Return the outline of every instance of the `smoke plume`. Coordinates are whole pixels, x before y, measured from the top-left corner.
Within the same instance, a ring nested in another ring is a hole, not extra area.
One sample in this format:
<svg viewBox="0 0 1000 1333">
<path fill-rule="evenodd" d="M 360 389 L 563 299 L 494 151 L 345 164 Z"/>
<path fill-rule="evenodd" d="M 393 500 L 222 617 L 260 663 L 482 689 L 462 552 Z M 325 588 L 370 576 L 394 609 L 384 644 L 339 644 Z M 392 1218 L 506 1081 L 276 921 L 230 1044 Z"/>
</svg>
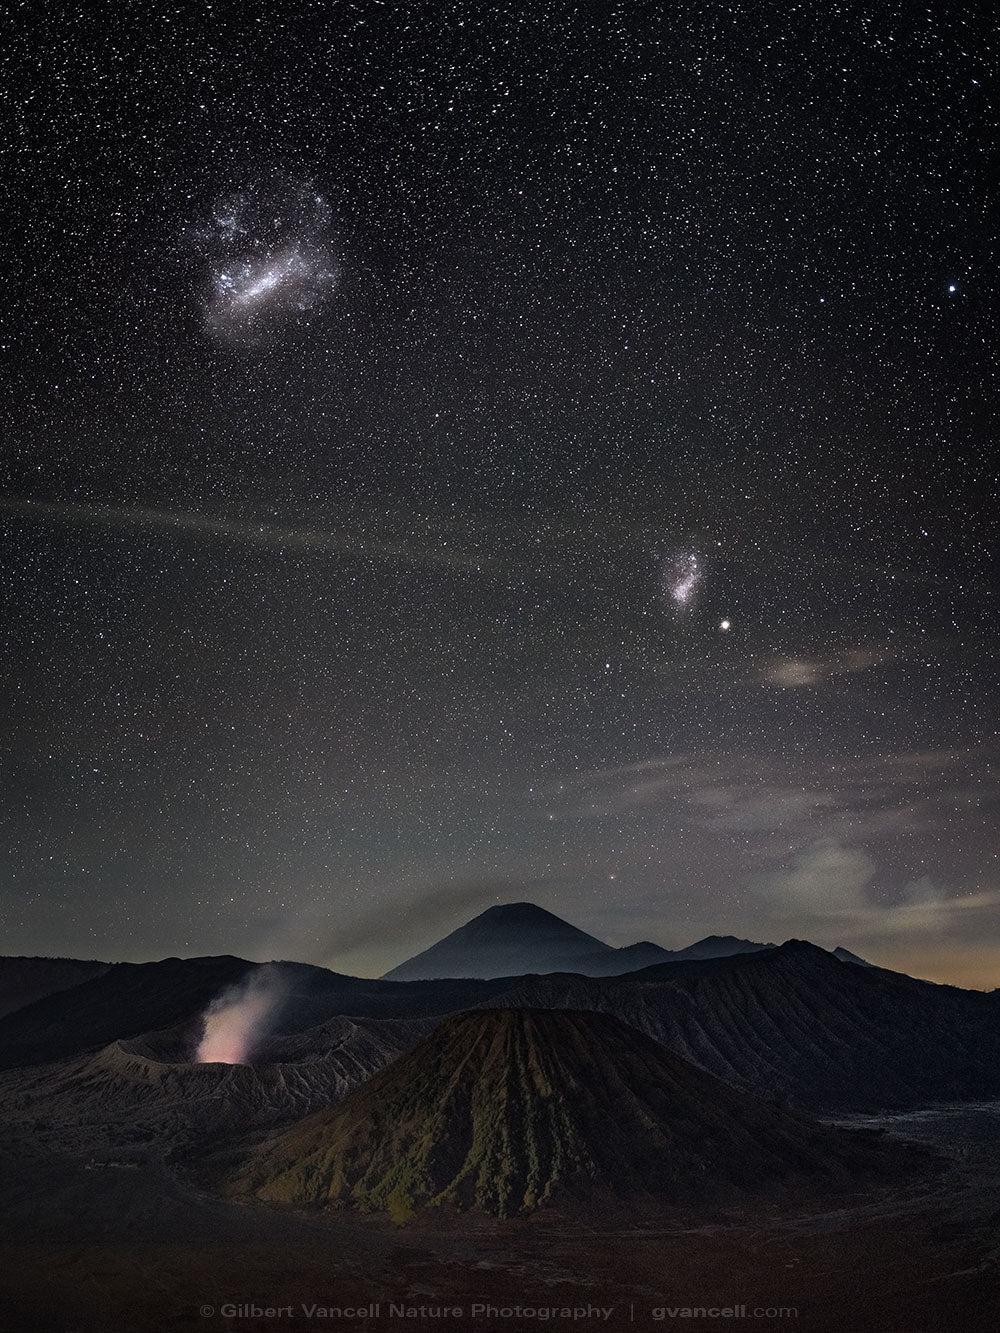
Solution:
<svg viewBox="0 0 1000 1333">
<path fill-rule="evenodd" d="M 229 1064 L 245 1064 L 249 1062 L 255 1047 L 272 1029 L 287 995 L 287 984 L 275 967 L 266 965 L 252 972 L 249 977 L 229 988 L 213 1000 L 203 1018 L 203 1033 L 194 1059 L 200 1063 L 217 1062 Z"/>
</svg>

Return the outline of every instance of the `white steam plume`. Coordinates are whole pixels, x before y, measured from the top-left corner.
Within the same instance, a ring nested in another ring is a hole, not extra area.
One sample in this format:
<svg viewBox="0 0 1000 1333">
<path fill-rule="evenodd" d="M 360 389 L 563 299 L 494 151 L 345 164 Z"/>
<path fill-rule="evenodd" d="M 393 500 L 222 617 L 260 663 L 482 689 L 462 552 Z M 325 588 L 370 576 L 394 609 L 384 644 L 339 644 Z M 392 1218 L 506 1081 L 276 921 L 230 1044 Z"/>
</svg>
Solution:
<svg viewBox="0 0 1000 1333">
<path fill-rule="evenodd" d="M 229 1064 L 247 1064 L 255 1047 L 271 1030 L 287 994 L 287 984 L 277 969 L 266 964 L 252 973 L 249 977 L 229 988 L 213 1000 L 204 1016 L 202 1036 L 194 1058 L 200 1063 L 217 1062 Z"/>
</svg>

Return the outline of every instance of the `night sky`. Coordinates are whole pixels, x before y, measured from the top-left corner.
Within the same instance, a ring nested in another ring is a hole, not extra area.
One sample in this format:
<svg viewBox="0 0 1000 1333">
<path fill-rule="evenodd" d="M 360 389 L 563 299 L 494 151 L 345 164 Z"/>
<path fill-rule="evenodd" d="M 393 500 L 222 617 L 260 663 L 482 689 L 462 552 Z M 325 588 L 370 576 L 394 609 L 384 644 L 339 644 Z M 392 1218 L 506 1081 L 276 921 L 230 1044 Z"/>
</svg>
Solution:
<svg viewBox="0 0 1000 1333">
<path fill-rule="evenodd" d="M 893 3 L 480 3 L 72 4 L 30 0 L 0 53 L 5 130 L 0 632 L 0 952 L 125 959 L 216 953 L 295 958 L 377 975 L 492 903 L 529 899 L 618 945 L 645 938 L 678 948 L 711 931 L 847 946 L 878 963 L 965 985 L 1000 986 L 997 484 L 994 438 L 996 31 L 985 6 Z"/>
</svg>

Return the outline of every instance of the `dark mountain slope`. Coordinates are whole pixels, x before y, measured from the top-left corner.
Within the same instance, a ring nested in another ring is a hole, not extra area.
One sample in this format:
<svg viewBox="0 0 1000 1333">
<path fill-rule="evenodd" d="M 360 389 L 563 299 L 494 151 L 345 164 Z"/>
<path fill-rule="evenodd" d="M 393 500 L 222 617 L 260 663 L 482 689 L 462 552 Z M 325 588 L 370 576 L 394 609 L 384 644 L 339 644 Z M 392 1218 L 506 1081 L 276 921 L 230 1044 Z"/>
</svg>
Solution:
<svg viewBox="0 0 1000 1333">
<path fill-rule="evenodd" d="M 763 944 L 732 936 L 710 935 L 675 953 L 674 958 L 678 960 L 694 960 L 719 957 L 726 957 L 736 954 L 757 952 L 777 947 L 772 943 Z"/>
<path fill-rule="evenodd" d="M 589 1013 L 498 1010 L 461 1015 L 445 1021 L 418 1046 L 347 1097 L 338 1107 L 318 1114 L 271 1140 L 229 1180 L 233 1188 L 267 1199 L 299 1203 L 340 1202 L 366 1209 L 386 1209 L 400 1221 L 425 1204 L 474 1208 L 503 1217 L 533 1210 L 565 1195 L 608 1201 L 649 1196 L 685 1204 L 766 1189 L 794 1179 L 832 1180 L 883 1161 L 880 1148 L 868 1140 L 782 1113 L 721 1083 L 610 1016 Z"/>
<path fill-rule="evenodd" d="M 841 946 L 839 946 L 831 951 L 834 957 L 840 961 L 847 962 L 866 967 L 875 966 L 851 951 Z"/>
<path fill-rule="evenodd" d="M 1000 1096 L 1000 1026 L 993 997 L 920 981 L 880 969 L 844 965 L 823 949 L 792 940 L 776 949 L 695 963 L 669 963 L 609 981 L 570 977 L 524 978 L 493 1005 L 586 1008 L 611 1013 L 658 1040 L 669 1049 L 737 1087 L 814 1111 L 897 1109 L 933 1102 Z"/>
<path fill-rule="evenodd" d="M 586 976 L 618 976 L 674 959 L 676 954 L 649 941 L 644 941 L 619 948 L 605 948 L 599 953 L 574 960 L 574 966 L 570 969 Z"/>
<path fill-rule="evenodd" d="M 0 1069 L 58 1059 L 89 1049 L 98 1048 L 120 1038 L 128 1038 L 190 1020 L 201 1012 L 219 992 L 243 978 L 255 965 L 231 956 L 183 960 L 175 958 L 144 964 L 121 963 L 71 989 L 48 996 L 0 1020 Z"/>
<path fill-rule="evenodd" d="M 775 949 L 702 960 L 669 962 L 619 977 L 595 978 L 574 974 L 400 983 L 351 978 L 302 964 L 274 964 L 285 991 L 273 1030 L 286 1034 L 303 1032 L 336 1016 L 409 1019 L 437 1017 L 472 1008 L 518 1007 L 589 1010 L 613 1014 L 709 1072 L 745 1090 L 815 1111 L 901 1109 L 931 1102 L 1000 1097 L 1000 1007 L 997 996 L 934 985 L 880 969 L 848 965 L 812 945 L 792 942 Z M 103 975 L 0 1018 L 0 1069 L 62 1059 L 165 1028 L 195 1024 L 211 1001 L 258 966 L 232 957 L 116 965 Z"/>
<path fill-rule="evenodd" d="M 73 987 L 108 970 L 111 965 L 103 962 L 62 958 L 24 957 L 0 957 L 0 1018 L 53 993 Z"/>
<path fill-rule="evenodd" d="M 52 994 L 0 1020 L 0 1069 L 60 1060 L 149 1032 L 194 1025 L 211 1002 L 228 989 L 260 971 L 262 965 L 227 956 L 218 958 L 170 959 L 155 963 L 114 965 L 102 975 L 59 994 Z M 272 980 L 279 984 L 281 999 L 275 1014 L 275 1030 L 287 1033 L 302 1032 L 335 1016 L 402 1018 L 437 1016 L 474 1006 L 511 985 L 509 978 L 491 981 L 425 981 L 405 984 L 347 977 L 319 967 L 294 963 L 267 964 Z"/>
</svg>

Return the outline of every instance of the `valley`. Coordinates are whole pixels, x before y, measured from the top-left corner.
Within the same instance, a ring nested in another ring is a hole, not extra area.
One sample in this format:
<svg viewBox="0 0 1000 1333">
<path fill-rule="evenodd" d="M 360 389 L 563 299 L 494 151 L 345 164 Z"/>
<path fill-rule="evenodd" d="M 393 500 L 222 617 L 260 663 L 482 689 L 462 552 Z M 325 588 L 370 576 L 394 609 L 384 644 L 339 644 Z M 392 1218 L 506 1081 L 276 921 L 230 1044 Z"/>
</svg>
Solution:
<svg viewBox="0 0 1000 1333">
<path fill-rule="evenodd" d="M 650 1328 L 709 1317 L 683 1311 L 733 1308 L 758 1326 L 849 1333 L 992 1329 L 1000 1244 L 1000 1102 L 997 995 L 938 986 L 838 957 L 803 941 L 735 949 L 719 936 L 707 955 L 676 958 L 618 976 L 564 972 L 401 981 L 352 978 L 290 962 L 261 965 L 230 957 L 91 967 L 69 986 L 63 960 L 48 995 L 31 994 L 0 1021 L 0 1278 L 11 1333 L 153 1333 L 176 1329 L 355 1328 L 536 1327 L 541 1323 Z M 237 1027 L 246 1011 L 245 1062 L 198 1061 L 201 1036 L 212 1014 Z M 27 968 L 35 992 L 45 968 Z"/>
<path fill-rule="evenodd" d="M 823 1333 L 910 1333 L 955 1328 L 985 1333 L 994 1328 L 1000 1175 L 1000 1103 L 944 1108 L 879 1122 L 893 1133 L 916 1137 L 948 1156 L 946 1170 L 865 1196 L 815 1197 L 789 1212 L 773 1205 L 679 1210 L 640 1223 L 623 1215 L 597 1222 L 555 1212 L 502 1222 L 482 1216 L 422 1215 L 402 1228 L 383 1217 L 220 1202 L 163 1159 L 154 1145 L 105 1145 L 88 1156 L 79 1138 L 68 1152 L 54 1131 L 39 1141 L 23 1131 L 6 1144 L 0 1163 L 4 1203 L 0 1261 L 11 1329 L 45 1328 L 53 1333 L 158 1333 L 161 1329 L 311 1327 L 305 1320 L 204 1318 L 198 1309 L 229 1304 L 360 1306 L 398 1302 L 415 1308 L 435 1302 L 615 1306 L 611 1327 L 661 1327 L 652 1312 L 662 1307 L 739 1304 L 796 1308 L 797 1318 L 753 1321 L 762 1328 L 788 1326 Z M 336 1327 L 385 1331 L 400 1324 L 387 1318 L 337 1321 Z M 503 1320 L 504 1328 L 535 1328 L 538 1320 Z M 434 1329 L 440 1321 L 416 1319 L 405 1326 Z"/>
</svg>

